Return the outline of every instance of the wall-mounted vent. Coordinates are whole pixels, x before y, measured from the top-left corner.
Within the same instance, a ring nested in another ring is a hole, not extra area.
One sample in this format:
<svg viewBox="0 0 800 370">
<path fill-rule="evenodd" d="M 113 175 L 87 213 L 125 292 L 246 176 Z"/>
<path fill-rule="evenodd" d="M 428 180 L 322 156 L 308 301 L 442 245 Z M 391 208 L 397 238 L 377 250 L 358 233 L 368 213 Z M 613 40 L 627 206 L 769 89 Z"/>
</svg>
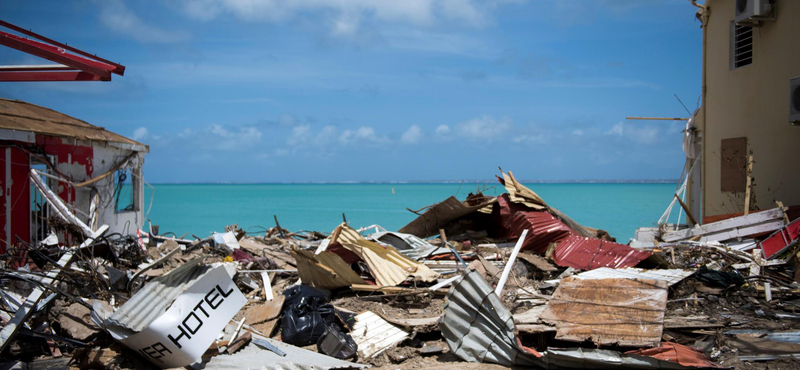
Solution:
<svg viewBox="0 0 800 370">
<path fill-rule="evenodd" d="M 800 76 L 790 79 L 790 92 L 789 97 L 790 101 L 789 122 L 793 125 L 800 125 Z"/>
<path fill-rule="evenodd" d="M 775 20 L 775 16 L 772 12 L 774 7 L 773 4 L 774 0 L 735 0 L 735 22 L 738 24 L 747 24 L 751 26 L 756 25 L 761 21 Z"/>
<path fill-rule="evenodd" d="M 730 62 L 730 70 L 752 64 L 753 60 L 753 28 L 751 27 L 738 25 L 731 21 Z"/>
</svg>

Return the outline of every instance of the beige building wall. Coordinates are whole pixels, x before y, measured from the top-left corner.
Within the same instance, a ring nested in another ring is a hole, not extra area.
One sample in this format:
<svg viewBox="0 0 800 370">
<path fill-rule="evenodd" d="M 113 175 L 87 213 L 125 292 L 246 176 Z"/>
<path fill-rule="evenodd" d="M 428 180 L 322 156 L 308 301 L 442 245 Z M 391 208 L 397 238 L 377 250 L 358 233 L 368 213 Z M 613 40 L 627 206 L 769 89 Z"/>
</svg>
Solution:
<svg viewBox="0 0 800 370">
<path fill-rule="evenodd" d="M 706 95 L 700 125 L 703 134 L 702 201 L 703 217 L 744 211 L 744 193 L 721 192 L 721 140 L 730 138 L 747 137 L 747 149 L 754 157 L 754 200 L 759 209 L 773 208 L 776 200 L 783 201 L 785 205 L 800 205 L 800 127 L 788 124 L 789 100 L 789 79 L 800 75 L 800 0 L 777 0 L 777 20 L 764 22 L 753 31 L 753 63 L 733 70 L 730 65 L 731 22 L 734 18 L 734 0 L 707 0 L 705 4 L 711 8 L 706 30 L 705 63 Z"/>
</svg>

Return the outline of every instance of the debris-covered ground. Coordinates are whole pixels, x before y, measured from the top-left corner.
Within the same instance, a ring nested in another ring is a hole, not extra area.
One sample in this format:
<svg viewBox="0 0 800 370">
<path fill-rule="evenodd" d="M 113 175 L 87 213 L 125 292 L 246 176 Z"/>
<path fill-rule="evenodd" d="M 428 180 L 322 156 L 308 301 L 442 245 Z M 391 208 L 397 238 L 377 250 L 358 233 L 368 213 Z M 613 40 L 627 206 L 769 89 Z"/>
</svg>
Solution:
<svg viewBox="0 0 800 370">
<path fill-rule="evenodd" d="M 292 365 L 319 368 L 439 369 L 498 368 L 518 366 L 581 368 L 615 367 L 660 368 L 723 367 L 741 369 L 800 368 L 800 291 L 797 242 L 800 228 L 796 210 L 781 207 L 745 215 L 732 215 L 701 225 L 639 229 L 636 240 L 624 245 L 602 230 L 582 226 L 551 206 L 507 172 L 497 178 L 509 193 L 494 198 L 472 193 L 463 203 L 452 197 L 418 212 L 418 218 L 396 232 L 374 225 L 356 229 L 345 222 L 330 232 L 290 232 L 277 226 L 259 234 L 249 234 L 233 224 L 205 239 L 159 235 L 155 228 L 139 237 L 82 232 L 67 220 L 53 220 L 53 236 L 40 245 L 15 244 L 4 256 L 0 294 L 3 368 L 93 368 L 126 369 L 191 367 L 196 369 L 275 368 Z"/>
</svg>

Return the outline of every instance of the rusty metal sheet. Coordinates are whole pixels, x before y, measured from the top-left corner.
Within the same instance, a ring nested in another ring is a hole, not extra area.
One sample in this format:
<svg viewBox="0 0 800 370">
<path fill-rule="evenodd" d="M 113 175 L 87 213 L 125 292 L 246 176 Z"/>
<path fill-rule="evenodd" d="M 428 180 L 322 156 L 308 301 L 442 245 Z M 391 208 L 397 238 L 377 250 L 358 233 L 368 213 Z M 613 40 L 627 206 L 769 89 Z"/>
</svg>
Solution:
<svg viewBox="0 0 800 370">
<path fill-rule="evenodd" d="M 583 280 L 568 276 L 562 280 L 541 316 L 541 320 L 557 325 L 556 339 L 580 342 L 591 340 L 596 344 L 644 347 L 657 347 L 661 341 L 667 298 L 667 282 L 662 280 L 630 279 L 615 279 Z"/>
<path fill-rule="evenodd" d="M 627 355 L 639 355 L 652 357 L 659 360 L 673 362 L 684 366 L 704 368 L 721 368 L 718 365 L 710 361 L 706 355 L 702 352 L 687 346 L 676 343 L 668 342 L 662 342 L 660 347 L 653 348 L 630 351 L 625 353 Z"/>
<path fill-rule="evenodd" d="M 22 101 L 0 98 L 0 128 L 14 130 L 32 132 L 39 134 L 104 142 L 114 142 L 132 145 L 138 147 L 137 151 L 149 151 L 147 146 L 102 128 L 51 109 Z"/>
<path fill-rule="evenodd" d="M 314 287 L 329 290 L 349 286 L 353 284 L 366 284 L 354 270 L 337 255 L 330 252 L 324 251 L 316 255 L 309 251 L 296 248 L 290 252 L 296 261 L 298 273 L 303 283 Z"/>
<path fill-rule="evenodd" d="M 478 211 L 487 206 L 495 202 L 494 198 L 480 204 L 472 206 L 465 205 L 455 197 L 451 196 L 445 200 L 434 205 L 414 220 L 402 228 L 397 231 L 414 235 L 421 238 L 437 235 L 440 229 L 450 222 L 459 218 Z"/>
<path fill-rule="evenodd" d="M 556 247 L 553 256 L 553 261 L 560 266 L 565 267 L 571 267 L 584 270 L 590 270 L 602 267 L 619 268 L 636 266 L 640 262 L 651 256 L 651 252 L 637 250 L 625 245 L 594 238 L 581 237 L 576 235 L 571 235 L 559 243 Z"/>
</svg>

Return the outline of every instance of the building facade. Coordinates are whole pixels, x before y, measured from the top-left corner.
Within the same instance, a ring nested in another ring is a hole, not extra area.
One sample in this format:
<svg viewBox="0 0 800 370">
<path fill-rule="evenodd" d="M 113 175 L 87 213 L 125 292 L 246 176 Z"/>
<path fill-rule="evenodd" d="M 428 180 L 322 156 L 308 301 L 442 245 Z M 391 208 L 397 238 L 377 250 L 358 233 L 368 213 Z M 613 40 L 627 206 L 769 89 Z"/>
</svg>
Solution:
<svg viewBox="0 0 800 370">
<path fill-rule="evenodd" d="M 703 217 L 744 212 L 748 172 L 752 176 L 751 209 L 766 209 L 775 207 L 776 201 L 782 201 L 786 206 L 800 205 L 800 166 L 794 158 L 800 153 L 800 126 L 792 125 L 789 120 L 792 96 L 790 89 L 790 79 L 800 76 L 800 0 L 706 0 L 697 15 L 703 22 L 703 103 L 697 118 L 698 138 L 702 145 L 701 164 L 692 177 L 688 200 L 694 215 Z M 752 155 L 752 170 L 748 171 L 748 159 Z M 701 179 L 702 186 L 696 183 Z"/>
</svg>

